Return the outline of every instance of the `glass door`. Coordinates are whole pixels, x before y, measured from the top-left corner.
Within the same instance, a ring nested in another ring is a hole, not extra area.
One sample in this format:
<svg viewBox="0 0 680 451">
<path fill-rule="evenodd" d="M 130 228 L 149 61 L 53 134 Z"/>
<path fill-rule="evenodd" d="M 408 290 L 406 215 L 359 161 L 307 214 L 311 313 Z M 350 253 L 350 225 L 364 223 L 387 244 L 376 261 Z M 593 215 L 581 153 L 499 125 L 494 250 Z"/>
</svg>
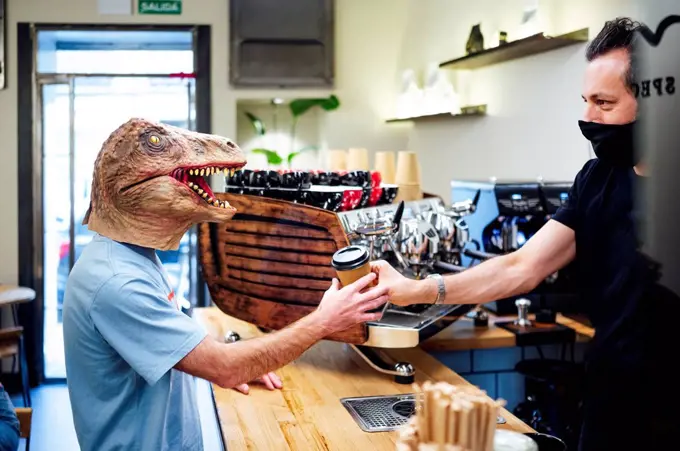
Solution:
<svg viewBox="0 0 680 451">
<path fill-rule="evenodd" d="M 45 245 L 44 249 L 45 315 L 45 377 L 50 378 L 65 378 L 61 312 L 66 281 L 73 265 L 94 234 L 82 222 L 89 203 L 94 162 L 102 144 L 117 127 L 132 117 L 141 117 L 189 129 L 195 129 L 194 78 L 162 76 L 114 76 L 64 76 L 61 83 L 41 83 L 43 179 Z M 180 301 L 187 310 L 195 294 L 191 292 L 195 261 L 195 233 L 193 229 L 184 236 L 178 250 L 158 252 Z"/>
<path fill-rule="evenodd" d="M 72 123 L 74 102 L 72 84 L 68 81 L 50 80 L 39 85 L 39 98 L 41 125 L 40 139 L 42 150 L 43 184 L 43 212 L 44 250 L 43 254 L 44 282 L 44 337 L 44 349 L 46 377 L 64 377 L 63 339 L 61 319 L 64 289 L 69 270 L 74 260 L 73 245 L 73 196 L 71 178 L 73 163 Z"/>
</svg>

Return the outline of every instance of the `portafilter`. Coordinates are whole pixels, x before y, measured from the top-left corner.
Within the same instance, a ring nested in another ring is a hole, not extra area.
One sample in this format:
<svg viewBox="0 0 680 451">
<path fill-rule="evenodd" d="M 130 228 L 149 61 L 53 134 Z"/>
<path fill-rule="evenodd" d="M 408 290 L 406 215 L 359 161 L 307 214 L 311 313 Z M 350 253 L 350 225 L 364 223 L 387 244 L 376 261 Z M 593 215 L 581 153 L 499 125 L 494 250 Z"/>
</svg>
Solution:
<svg viewBox="0 0 680 451">
<path fill-rule="evenodd" d="M 449 209 L 440 208 L 435 211 L 429 211 L 422 215 L 423 219 L 432 225 L 437 232 L 439 237 L 439 251 L 444 261 L 449 263 L 460 264 L 460 260 L 459 256 L 461 251 L 469 241 L 469 228 L 463 217 L 475 212 L 479 200 L 481 195 L 481 190 L 478 189 L 473 199 L 469 199 L 452 204 Z"/>
<path fill-rule="evenodd" d="M 442 208 L 437 211 L 429 211 L 423 214 L 423 219 L 434 227 L 439 237 L 439 253 L 444 261 L 456 264 L 460 263 L 457 258 L 461 251 L 469 240 L 469 228 L 464 219 L 455 217 L 449 214 Z"/>
<path fill-rule="evenodd" d="M 401 201 L 398 206 L 393 217 L 385 216 L 381 217 L 377 215 L 374 217 L 363 221 L 354 228 L 354 232 L 350 236 L 357 237 L 369 241 L 369 251 L 371 260 L 376 259 L 376 242 L 380 248 L 380 252 L 385 245 L 391 247 L 399 263 L 406 269 L 407 265 L 398 251 L 392 244 L 393 237 L 399 232 L 405 205 L 404 201 Z"/>
<path fill-rule="evenodd" d="M 439 236 L 433 226 L 429 223 L 419 218 L 403 220 L 396 239 L 399 247 L 399 251 L 411 270 L 417 278 L 420 278 L 425 271 L 433 267 L 438 253 Z"/>
</svg>

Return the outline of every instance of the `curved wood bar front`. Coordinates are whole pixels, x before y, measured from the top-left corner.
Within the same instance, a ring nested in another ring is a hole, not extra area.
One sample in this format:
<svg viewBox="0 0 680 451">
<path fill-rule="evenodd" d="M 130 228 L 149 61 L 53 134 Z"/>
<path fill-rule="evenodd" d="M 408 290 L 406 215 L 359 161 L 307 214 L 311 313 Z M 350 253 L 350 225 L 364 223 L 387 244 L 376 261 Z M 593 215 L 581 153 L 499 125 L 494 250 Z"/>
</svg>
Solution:
<svg viewBox="0 0 680 451">
<path fill-rule="evenodd" d="M 231 220 L 221 224 L 205 223 L 199 225 L 199 239 L 201 267 L 213 301 L 225 313 L 266 329 L 278 330 L 310 313 L 318 305 L 335 274 L 331 264 L 332 255 L 349 243 L 336 214 L 326 210 L 285 201 L 254 196 L 216 193 L 218 200 L 228 202 L 239 211 Z M 332 340 L 361 345 L 369 338 L 366 325 L 358 325 L 328 338 Z"/>
</svg>

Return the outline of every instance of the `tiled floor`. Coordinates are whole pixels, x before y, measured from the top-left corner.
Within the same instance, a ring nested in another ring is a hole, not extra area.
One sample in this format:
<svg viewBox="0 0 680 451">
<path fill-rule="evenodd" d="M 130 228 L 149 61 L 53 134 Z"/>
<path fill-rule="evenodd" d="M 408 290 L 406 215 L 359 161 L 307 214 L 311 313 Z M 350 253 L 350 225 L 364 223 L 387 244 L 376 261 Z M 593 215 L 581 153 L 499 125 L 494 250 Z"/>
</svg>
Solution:
<svg viewBox="0 0 680 451">
<path fill-rule="evenodd" d="M 31 394 L 32 406 L 34 410 L 31 434 L 31 451 L 79 451 L 70 406 L 68 391 L 65 384 L 47 384 L 34 389 Z M 205 380 L 197 380 L 197 387 L 198 403 L 202 422 L 205 451 L 223 451 L 211 396 L 210 386 Z M 16 406 L 22 406 L 21 395 L 16 395 L 11 397 Z M 24 450 L 24 444 L 22 439 L 19 450 Z"/>
</svg>

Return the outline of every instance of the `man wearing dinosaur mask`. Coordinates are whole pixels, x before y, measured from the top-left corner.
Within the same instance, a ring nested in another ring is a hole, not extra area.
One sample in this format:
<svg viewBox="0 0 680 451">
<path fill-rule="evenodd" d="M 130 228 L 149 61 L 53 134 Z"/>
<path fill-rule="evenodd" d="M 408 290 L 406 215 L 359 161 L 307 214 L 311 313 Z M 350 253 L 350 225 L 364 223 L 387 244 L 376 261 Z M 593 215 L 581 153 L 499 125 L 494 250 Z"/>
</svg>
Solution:
<svg viewBox="0 0 680 451">
<path fill-rule="evenodd" d="M 371 274 L 343 288 L 334 280 L 315 311 L 286 328 L 260 338 L 229 344 L 221 343 L 207 336 L 203 328 L 179 309 L 156 251 L 178 248 L 181 237 L 194 225 L 201 222 L 225 222 L 237 212 L 229 204 L 217 200 L 203 177 L 221 171 L 229 171 L 243 167 L 246 162 L 242 150 L 230 140 L 216 136 L 196 133 L 140 119 L 131 119 L 114 131 L 104 143 L 95 163 L 90 205 L 84 221 L 96 234 L 73 267 L 66 287 L 63 318 L 67 379 L 77 437 L 82 451 L 135 450 L 204 450 L 194 391 L 194 376 L 247 393 L 247 382 L 258 378 L 270 389 L 282 388 L 280 379 L 272 372 L 290 362 L 319 340 L 359 323 L 378 319 L 381 314 L 368 312 L 387 302 L 384 288 L 371 288 L 362 292 L 377 276 Z"/>
</svg>

